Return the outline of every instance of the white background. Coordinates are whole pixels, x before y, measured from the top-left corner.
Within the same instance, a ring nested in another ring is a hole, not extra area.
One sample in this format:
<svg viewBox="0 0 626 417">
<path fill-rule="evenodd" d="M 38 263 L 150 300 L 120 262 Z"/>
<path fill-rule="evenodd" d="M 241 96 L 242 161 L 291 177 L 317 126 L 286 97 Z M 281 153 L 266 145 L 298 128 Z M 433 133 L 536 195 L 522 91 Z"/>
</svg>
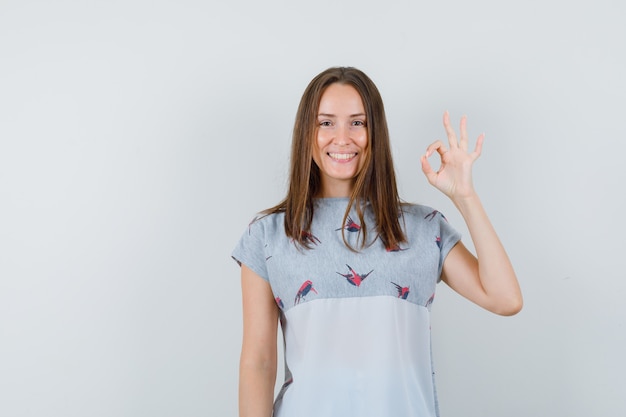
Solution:
<svg viewBox="0 0 626 417">
<path fill-rule="evenodd" d="M 471 137 L 486 132 L 484 151 L 475 168 L 475 183 L 516 268 L 525 295 L 525 310 L 513 318 L 496 317 L 470 304 L 441 284 L 434 307 L 433 336 L 442 416 L 625 416 L 626 328 L 625 218 L 626 6 L 618 0 L 572 1 L 315 1 L 68 1 L 0 0 L 0 416 L 236 416 L 241 317 L 239 270 L 229 254 L 255 212 L 274 204 L 284 196 L 291 131 L 299 98 L 311 77 L 330 66 L 351 65 L 366 71 L 378 85 L 386 104 L 400 189 L 404 200 L 437 206 L 470 241 L 461 219 L 449 201 L 428 186 L 418 165 L 427 144 L 442 136 L 441 115 L 448 108 L 455 123 L 467 113 Z"/>
</svg>

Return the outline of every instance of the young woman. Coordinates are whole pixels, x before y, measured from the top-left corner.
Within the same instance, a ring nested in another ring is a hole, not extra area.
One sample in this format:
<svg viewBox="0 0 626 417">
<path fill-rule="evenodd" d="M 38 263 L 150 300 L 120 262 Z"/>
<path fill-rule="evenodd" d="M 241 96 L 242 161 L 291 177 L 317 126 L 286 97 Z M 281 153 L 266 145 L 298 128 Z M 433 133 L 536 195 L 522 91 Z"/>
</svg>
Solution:
<svg viewBox="0 0 626 417">
<path fill-rule="evenodd" d="M 285 200 L 253 220 L 232 254 L 241 266 L 243 301 L 243 343 L 240 366 L 240 416 L 315 417 L 437 416 L 438 410 L 432 366 L 429 317 L 437 283 L 442 280 L 461 295 L 492 312 L 503 315 L 516 314 L 522 307 L 522 295 L 512 266 L 472 186 L 471 169 L 482 149 L 483 135 L 479 136 L 474 151 L 469 150 L 465 116 L 461 120 L 458 139 L 445 112 L 443 120 L 449 144 L 437 141 L 429 145 L 420 162 L 428 181 L 451 199 L 467 223 L 477 254 L 471 254 L 440 212 L 424 206 L 401 203 L 397 191 L 383 103 L 375 84 L 362 72 L 353 68 L 330 68 L 313 79 L 305 91 L 297 113 L 293 137 L 289 188 Z M 279 320 L 284 334 L 286 376 L 284 386 L 272 406 L 277 363 L 277 327 Z M 441 159 L 440 169 L 435 173 L 427 158 L 436 153 Z"/>
</svg>

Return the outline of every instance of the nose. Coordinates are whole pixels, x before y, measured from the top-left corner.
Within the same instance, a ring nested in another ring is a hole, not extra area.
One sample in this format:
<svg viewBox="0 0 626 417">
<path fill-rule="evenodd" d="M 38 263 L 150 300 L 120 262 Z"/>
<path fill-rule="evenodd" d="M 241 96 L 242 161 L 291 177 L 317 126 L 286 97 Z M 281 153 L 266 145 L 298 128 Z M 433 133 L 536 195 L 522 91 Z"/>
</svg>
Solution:
<svg viewBox="0 0 626 417">
<path fill-rule="evenodd" d="M 335 143 L 338 145 L 345 145 L 349 143 L 350 139 L 350 126 L 342 123 L 343 124 L 338 125 L 336 131 L 335 139 Z"/>
</svg>

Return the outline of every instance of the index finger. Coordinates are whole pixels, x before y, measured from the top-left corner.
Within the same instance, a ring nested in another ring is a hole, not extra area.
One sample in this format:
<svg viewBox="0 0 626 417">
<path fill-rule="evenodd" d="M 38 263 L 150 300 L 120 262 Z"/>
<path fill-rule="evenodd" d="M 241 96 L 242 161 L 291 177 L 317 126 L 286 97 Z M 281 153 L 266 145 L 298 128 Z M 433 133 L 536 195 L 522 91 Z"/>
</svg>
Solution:
<svg viewBox="0 0 626 417">
<path fill-rule="evenodd" d="M 459 144 L 456 137 L 456 134 L 453 128 L 450 123 L 450 118 L 449 113 L 447 110 L 444 112 L 443 121 L 444 127 L 446 131 L 448 138 L 450 148 L 455 148 L 459 146 Z"/>
<path fill-rule="evenodd" d="M 463 115 L 460 122 L 460 139 L 459 143 L 460 147 L 464 150 L 468 150 L 468 143 L 469 143 L 467 131 L 467 116 Z"/>
</svg>

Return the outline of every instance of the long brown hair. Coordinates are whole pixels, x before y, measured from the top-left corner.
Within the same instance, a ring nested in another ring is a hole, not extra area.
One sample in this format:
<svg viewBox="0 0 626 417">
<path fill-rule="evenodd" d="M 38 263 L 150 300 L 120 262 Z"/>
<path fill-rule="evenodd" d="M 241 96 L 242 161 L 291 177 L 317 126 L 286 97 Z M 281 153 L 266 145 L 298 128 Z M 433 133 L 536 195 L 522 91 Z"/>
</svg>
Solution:
<svg viewBox="0 0 626 417">
<path fill-rule="evenodd" d="M 365 161 L 363 168 L 357 175 L 343 220 L 344 225 L 352 207 L 355 206 L 361 227 L 360 250 L 368 243 L 366 224 L 364 220 L 364 207 L 369 201 L 375 218 L 377 234 L 386 248 L 390 249 L 407 240 L 400 225 L 399 212 L 401 204 L 398 195 L 391 153 L 387 123 L 381 96 L 377 88 L 368 76 L 358 69 L 350 67 L 337 67 L 327 69 L 315 77 L 309 84 L 303 94 L 297 111 L 293 134 L 290 165 L 289 187 L 286 198 L 276 206 L 264 211 L 265 214 L 285 212 L 284 225 L 286 234 L 302 247 L 311 248 L 307 236 L 314 214 L 314 198 L 321 192 L 321 174 L 312 157 L 312 146 L 317 134 L 317 117 L 321 97 L 328 86 L 335 83 L 349 85 L 355 88 L 360 95 L 365 108 L 367 124 L 368 146 L 364 153 Z M 345 237 L 345 229 L 341 228 L 344 242 L 351 250 L 357 250 L 348 243 Z"/>
</svg>

